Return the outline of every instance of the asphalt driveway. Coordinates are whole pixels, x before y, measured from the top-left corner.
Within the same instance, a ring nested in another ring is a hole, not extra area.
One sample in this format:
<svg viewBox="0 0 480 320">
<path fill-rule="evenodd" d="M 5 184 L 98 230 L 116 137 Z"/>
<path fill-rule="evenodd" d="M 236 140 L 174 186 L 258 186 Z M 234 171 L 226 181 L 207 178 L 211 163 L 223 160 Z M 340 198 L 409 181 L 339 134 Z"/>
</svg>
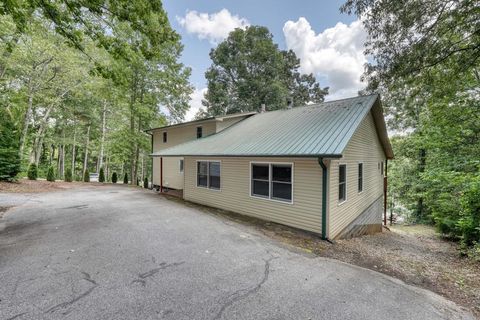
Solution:
<svg viewBox="0 0 480 320">
<path fill-rule="evenodd" d="M 452 303 L 430 292 L 407 285 L 385 275 L 332 260 L 316 257 L 287 248 L 245 226 L 162 197 L 153 192 L 119 185 L 76 189 L 51 193 L 23 195 L 0 194 L 0 205 L 15 205 L 0 222 L 0 319 L 324 319 L 471 319 L 470 315 Z"/>
</svg>

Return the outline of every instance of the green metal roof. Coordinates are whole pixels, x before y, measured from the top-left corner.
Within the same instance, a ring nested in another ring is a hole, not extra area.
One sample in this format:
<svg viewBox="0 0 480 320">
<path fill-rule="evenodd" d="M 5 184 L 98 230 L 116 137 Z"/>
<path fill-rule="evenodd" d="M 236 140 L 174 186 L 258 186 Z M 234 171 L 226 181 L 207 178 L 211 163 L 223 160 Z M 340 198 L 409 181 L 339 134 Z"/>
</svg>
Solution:
<svg viewBox="0 0 480 320">
<path fill-rule="evenodd" d="M 191 141 L 153 153 L 152 156 L 235 156 L 239 157 L 260 156 L 270 157 L 274 156 L 303 157 L 340 157 L 347 144 L 362 121 L 374 105 L 378 105 L 376 112 L 382 112 L 378 95 L 368 95 L 293 108 L 256 114 L 220 132 L 201 139 Z M 377 128 L 377 132 L 386 136 L 381 140 L 388 158 L 394 157 L 388 139 L 383 118 L 377 115 L 376 122 L 380 119 L 382 123 Z"/>
</svg>

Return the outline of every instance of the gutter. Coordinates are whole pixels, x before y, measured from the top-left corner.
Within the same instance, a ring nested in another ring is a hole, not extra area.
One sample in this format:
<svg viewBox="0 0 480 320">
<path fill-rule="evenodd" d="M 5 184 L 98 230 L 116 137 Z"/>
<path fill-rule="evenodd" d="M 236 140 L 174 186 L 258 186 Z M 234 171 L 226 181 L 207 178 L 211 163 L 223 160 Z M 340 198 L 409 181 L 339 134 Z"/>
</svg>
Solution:
<svg viewBox="0 0 480 320">
<path fill-rule="evenodd" d="M 327 172 L 327 166 L 323 163 L 324 158 L 319 156 L 318 161 L 318 162 L 322 169 L 322 240 L 328 240 L 327 235 L 326 237 L 327 227 Z"/>
</svg>

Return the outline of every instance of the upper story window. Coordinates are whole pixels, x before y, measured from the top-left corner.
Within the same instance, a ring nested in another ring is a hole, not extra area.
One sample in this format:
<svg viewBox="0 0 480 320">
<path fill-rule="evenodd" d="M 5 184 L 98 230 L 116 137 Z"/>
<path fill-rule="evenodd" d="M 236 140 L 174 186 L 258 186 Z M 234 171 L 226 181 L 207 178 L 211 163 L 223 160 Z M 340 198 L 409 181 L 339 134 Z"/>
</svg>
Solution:
<svg viewBox="0 0 480 320">
<path fill-rule="evenodd" d="M 167 143 L 167 132 L 163 132 L 163 143 Z"/>
<path fill-rule="evenodd" d="M 200 126 L 199 125 L 196 129 L 196 133 L 197 139 L 200 138 L 202 138 L 203 132 L 203 128 Z"/>
<path fill-rule="evenodd" d="M 221 183 L 220 168 L 220 161 L 197 161 L 197 187 L 203 187 L 213 189 L 220 190 Z"/>
<path fill-rule="evenodd" d="M 363 191 L 363 163 L 359 163 L 358 166 L 358 191 L 359 193 Z"/>
<path fill-rule="evenodd" d="M 184 161 L 185 160 L 181 159 L 179 161 L 179 170 L 180 172 L 184 172 Z"/>
<path fill-rule="evenodd" d="M 340 203 L 346 201 L 346 194 L 347 190 L 346 185 L 346 166 L 345 164 L 341 164 L 340 166 L 339 164 L 339 190 L 338 199 Z"/>
<path fill-rule="evenodd" d="M 252 163 L 251 168 L 251 194 L 252 196 L 288 202 L 292 203 L 292 164 L 261 163 Z"/>
</svg>

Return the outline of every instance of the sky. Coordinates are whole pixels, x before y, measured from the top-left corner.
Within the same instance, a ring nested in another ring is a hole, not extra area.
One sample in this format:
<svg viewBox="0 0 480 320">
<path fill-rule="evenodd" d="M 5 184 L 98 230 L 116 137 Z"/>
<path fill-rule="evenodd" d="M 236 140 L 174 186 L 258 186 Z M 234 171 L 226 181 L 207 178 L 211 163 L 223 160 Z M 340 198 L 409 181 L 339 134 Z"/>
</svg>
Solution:
<svg viewBox="0 0 480 320">
<path fill-rule="evenodd" d="M 168 14 L 171 25 L 181 35 L 184 49 L 181 61 L 192 69 L 191 82 L 195 89 L 192 94 L 191 107 L 186 116 L 186 120 L 191 120 L 201 106 L 201 100 L 206 91 L 207 83 L 204 75 L 211 62 L 209 55 L 210 50 L 227 37 L 229 32 L 236 28 L 244 28 L 249 25 L 259 25 L 267 27 L 274 36 L 274 40 L 282 50 L 292 49 L 300 60 L 300 71 L 304 73 L 313 73 L 322 87 L 330 86 L 330 93 L 325 99 L 330 100 L 354 96 L 365 86 L 359 81 L 367 59 L 363 53 L 363 45 L 367 35 L 357 17 L 339 13 L 339 9 L 344 1 L 330 0 L 222 0 L 164 0 L 163 5 Z"/>
</svg>

